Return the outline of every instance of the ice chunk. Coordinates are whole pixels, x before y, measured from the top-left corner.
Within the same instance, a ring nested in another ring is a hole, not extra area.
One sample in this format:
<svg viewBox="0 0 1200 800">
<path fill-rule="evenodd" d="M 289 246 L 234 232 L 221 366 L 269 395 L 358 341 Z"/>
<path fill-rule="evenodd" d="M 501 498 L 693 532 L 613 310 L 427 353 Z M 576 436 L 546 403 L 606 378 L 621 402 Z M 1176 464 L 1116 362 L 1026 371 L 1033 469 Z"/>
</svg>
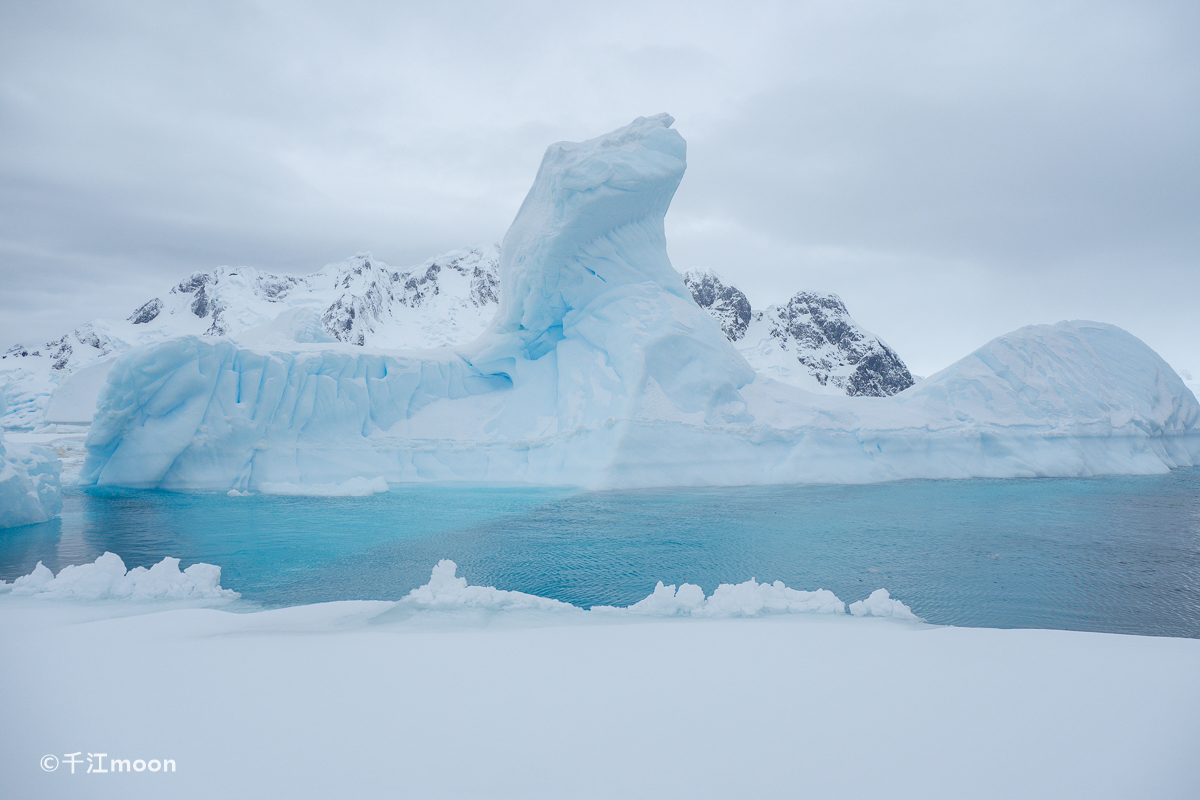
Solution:
<svg viewBox="0 0 1200 800">
<path fill-rule="evenodd" d="M 864 616 L 887 617 L 898 619 L 918 621 L 920 620 L 907 605 L 898 600 L 891 598 L 889 592 L 885 589 L 881 588 L 876 590 L 865 600 L 858 601 L 850 604 L 849 609 L 850 613 L 855 616 Z"/>
<path fill-rule="evenodd" d="M 828 590 L 806 591 L 791 589 L 779 581 L 764 585 L 752 578 L 740 584 L 721 584 L 707 600 L 702 589 L 692 584 L 666 586 L 660 581 L 651 595 L 627 608 L 628 613 L 658 616 L 690 615 L 700 617 L 750 617 L 774 613 L 845 613 L 846 605 Z"/>
<path fill-rule="evenodd" d="M 433 569 L 428 583 L 411 591 L 401 602 L 424 609 L 449 610 L 460 609 L 572 611 L 577 609 L 569 604 L 559 601 L 519 592 L 502 590 L 492 587 L 470 586 L 465 578 L 456 576 L 457 566 L 454 561 L 442 559 Z"/>
<path fill-rule="evenodd" d="M 221 567 L 202 563 L 194 564 L 181 572 L 179 568 L 180 559 L 168 557 L 149 568 L 139 567 L 127 571 L 123 559 L 107 551 L 92 563 L 64 567 L 56 576 L 39 561 L 33 572 L 14 581 L 10 588 L 11 594 L 56 599 L 85 600 L 125 599 L 139 600 L 184 599 L 231 599 L 239 597 L 238 593 L 220 587 Z"/>
<path fill-rule="evenodd" d="M 61 461 L 50 449 L 36 446 L 20 445 L 5 441 L 4 431 L 0 427 L 0 529 L 44 522 L 58 515 L 62 507 L 60 477 L 62 469 Z M 0 395 L 0 417 L 4 411 L 4 400 Z"/>
<path fill-rule="evenodd" d="M 704 592 L 699 586 L 683 583 L 677 590 L 675 585 L 664 586 L 663 582 L 659 580 L 653 593 L 646 598 L 628 607 L 628 612 L 653 616 L 668 616 L 693 614 L 703 605 L 705 598 Z"/>
</svg>

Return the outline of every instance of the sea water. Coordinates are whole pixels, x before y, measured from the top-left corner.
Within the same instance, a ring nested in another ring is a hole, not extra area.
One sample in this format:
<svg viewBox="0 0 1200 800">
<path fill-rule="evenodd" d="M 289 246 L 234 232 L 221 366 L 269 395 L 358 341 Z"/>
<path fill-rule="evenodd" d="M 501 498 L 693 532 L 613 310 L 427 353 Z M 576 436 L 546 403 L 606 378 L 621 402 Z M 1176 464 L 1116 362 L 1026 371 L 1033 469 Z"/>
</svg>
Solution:
<svg viewBox="0 0 1200 800">
<path fill-rule="evenodd" d="M 450 557 L 470 583 L 532 593 L 580 605 L 628 605 L 650 594 L 657 582 L 698 584 L 709 594 L 722 582 L 779 580 L 796 589 L 827 588 L 849 603 L 883 586 L 931 623 L 974 626 L 1029 627 L 1200 637 L 1200 468 L 1155 476 L 1012 480 L 914 481 L 870 485 L 796 486 L 585 492 L 556 488 L 407 485 L 367 498 L 231 497 L 218 493 L 68 489 L 61 520 L 0 532 L 0 579 L 29 573 L 39 559 L 52 569 L 93 560 L 105 551 L 116 552 L 130 566 L 148 566 L 168 556 L 222 566 L 222 585 L 261 605 L 275 606 L 347 599 L 396 599 L 426 581 L 437 560 Z"/>
</svg>

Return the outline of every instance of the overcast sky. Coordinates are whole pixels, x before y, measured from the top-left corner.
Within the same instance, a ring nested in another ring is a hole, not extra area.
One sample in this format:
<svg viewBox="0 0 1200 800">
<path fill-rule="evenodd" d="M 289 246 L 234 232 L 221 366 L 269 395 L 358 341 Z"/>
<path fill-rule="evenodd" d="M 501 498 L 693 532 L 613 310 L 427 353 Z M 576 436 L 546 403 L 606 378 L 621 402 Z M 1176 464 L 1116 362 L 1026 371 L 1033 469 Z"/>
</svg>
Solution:
<svg viewBox="0 0 1200 800">
<path fill-rule="evenodd" d="M 403 267 L 454 248 L 502 238 L 550 142 L 591 138 L 640 116 L 669 111 L 688 144 L 689 167 L 667 219 L 668 249 L 677 269 L 711 268 L 745 290 L 756 308 L 806 289 L 836 291 L 861 325 L 884 337 L 918 374 L 930 374 L 996 336 L 1026 324 L 1081 317 L 1113 322 L 1144 339 L 1178 369 L 1200 373 L 1200 3 L 1008 2 L 565 3 L 160 3 L 41 2 L 0 6 L 0 348 L 54 338 L 91 318 L 122 316 L 193 272 L 228 264 L 304 274 L 363 250 Z"/>
</svg>

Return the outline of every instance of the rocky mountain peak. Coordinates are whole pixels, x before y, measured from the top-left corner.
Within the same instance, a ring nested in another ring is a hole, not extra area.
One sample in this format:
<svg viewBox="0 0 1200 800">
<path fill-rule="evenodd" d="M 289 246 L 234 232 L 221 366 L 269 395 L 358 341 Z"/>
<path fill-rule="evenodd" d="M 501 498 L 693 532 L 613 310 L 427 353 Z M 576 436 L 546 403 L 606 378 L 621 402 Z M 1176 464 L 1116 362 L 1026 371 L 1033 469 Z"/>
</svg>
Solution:
<svg viewBox="0 0 1200 800">
<path fill-rule="evenodd" d="M 809 388 L 858 396 L 889 396 L 913 385 L 912 376 L 898 355 L 879 338 L 859 326 L 851 317 L 843 301 L 835 294 L 800 291 L 782 305 L 755 312 L 742 292 L 710 272 L 689 272 L 683 278 L 696 303 L 711 314 L 731 341 L 737 343 L 740 351 L 757 370 L 779 380 L 804 384 L 807 378 Z"/>
<path fill-rule="evenodd" d="M 726 336 L 732 342 L 737 342 L 744 337 L 752 317 L 751 305 L 745 295 L 735 287 L 727 284 L 713 272 L 690 271 L 684 274 L 683 279 L 693 298 L 700 307 L 705 309 L 717 320 Z"/>
</svg>

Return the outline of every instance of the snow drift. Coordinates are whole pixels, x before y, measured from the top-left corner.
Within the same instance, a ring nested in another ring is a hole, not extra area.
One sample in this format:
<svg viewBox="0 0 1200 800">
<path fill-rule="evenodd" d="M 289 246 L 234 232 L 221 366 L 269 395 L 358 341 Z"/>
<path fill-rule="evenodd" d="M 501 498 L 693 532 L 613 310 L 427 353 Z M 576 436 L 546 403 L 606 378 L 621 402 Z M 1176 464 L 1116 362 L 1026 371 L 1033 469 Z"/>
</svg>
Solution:
<svg viewBox="0 0 1200 800">
<path fill-rule="evenodd" d="M 686 146 L 667 115 L 659 114 L 587 142 L 552 144 L 501 247 L 498 310 L 488 329 L 467 346 L 406 352 L 265 337 L 259 346 L 189 336 L 122 355 L 110 371 L 89 437 L 81 483 L 246 491 L 266 483 L 339 484 L 355 477 L 388 481 L 462 480 L 567 484 L 593 488 L 805 482 L 857 482 L 915 478 L 1058 476 L 1156 472 L 1200 462 L 1200 405 L 1169 366 L 1142 342 L 1116 327 L 1085 321 L 1025 328 L 999 338 L 937 375 L 889 398 L 817 395 L 756 374 L 709 313 L 700 308 L 667 257 L 663 219 L 686 166 Z"/>
</svg>

